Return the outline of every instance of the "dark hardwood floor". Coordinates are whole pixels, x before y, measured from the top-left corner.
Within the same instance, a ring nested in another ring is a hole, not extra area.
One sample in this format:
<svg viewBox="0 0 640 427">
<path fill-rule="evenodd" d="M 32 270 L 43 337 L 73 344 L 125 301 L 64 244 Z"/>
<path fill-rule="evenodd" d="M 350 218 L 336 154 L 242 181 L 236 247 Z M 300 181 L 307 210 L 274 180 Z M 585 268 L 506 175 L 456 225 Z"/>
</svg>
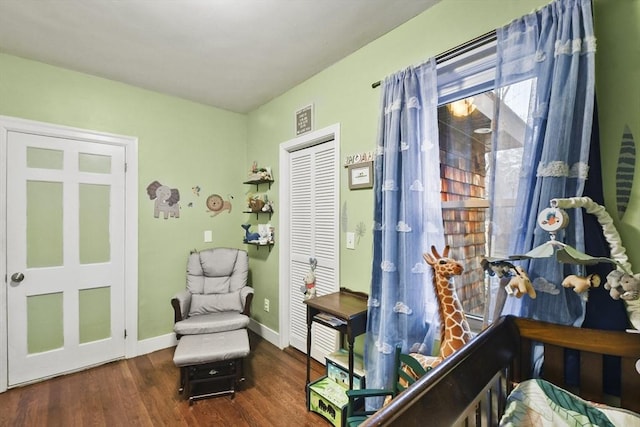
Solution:
<svg viewBox="0 0 640 427">
<path fill-rule="evenodd" d="M 110 363 L 81 372 L 67 375 L 0 393 L 0 426 L 213 426 L 326 426 L 331 425 L 318 415 L 307 411 L 305 403 L 306 357 L 294 349 L 281 350 L 249 331 L 251 353 L 245 362 L 246 380 L 234 399 L 224 396 L 198 401 L 191 406 L 178 393 L 179 371 L 172 362 L 174 347 L 130 359 Z M 324 366 L 313 360 L 311 380 L 318 378 L 325 373 Z"/>
</svg>

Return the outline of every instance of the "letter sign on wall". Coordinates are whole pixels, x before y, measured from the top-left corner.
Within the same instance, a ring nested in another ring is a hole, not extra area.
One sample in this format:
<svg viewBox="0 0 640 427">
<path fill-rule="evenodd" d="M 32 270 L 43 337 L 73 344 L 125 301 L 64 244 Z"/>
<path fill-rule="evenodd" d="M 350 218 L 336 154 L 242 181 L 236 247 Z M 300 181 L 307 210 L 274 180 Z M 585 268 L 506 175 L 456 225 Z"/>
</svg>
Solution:
<svg viewBox="0 0 640 427">
<path fill-rule="evenodd" d="M 295 112 L 296 135 L 300 135 L 308 132 L 313 129 L 313 105 L 311 104 Z"/>
</svg>

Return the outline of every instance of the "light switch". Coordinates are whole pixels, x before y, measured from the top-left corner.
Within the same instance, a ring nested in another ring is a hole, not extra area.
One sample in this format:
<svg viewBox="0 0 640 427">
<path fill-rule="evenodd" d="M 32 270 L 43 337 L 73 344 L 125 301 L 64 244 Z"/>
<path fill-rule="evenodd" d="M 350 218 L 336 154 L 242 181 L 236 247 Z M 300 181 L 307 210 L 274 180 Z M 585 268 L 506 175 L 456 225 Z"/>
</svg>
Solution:
<svg viewBox="0 0 640 427">
<path fill-rule="evenodd" d="M 349 249 L 355 249 L 355 233 L 353 232 L 347 232 L 346 235 L 346 248 Z"/>
<path fill-rule="evenodd" d="M 212 242 L 212 230 L 205 230 L 204 233 L 204 242 L 208 242 L 206 243 Z"/>
</svg>

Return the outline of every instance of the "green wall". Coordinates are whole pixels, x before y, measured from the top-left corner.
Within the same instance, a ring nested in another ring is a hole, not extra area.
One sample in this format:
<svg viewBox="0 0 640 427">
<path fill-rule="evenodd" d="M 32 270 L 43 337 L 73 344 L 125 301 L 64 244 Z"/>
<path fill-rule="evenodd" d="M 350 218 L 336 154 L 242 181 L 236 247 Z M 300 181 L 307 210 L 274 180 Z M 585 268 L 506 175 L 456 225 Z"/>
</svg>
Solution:
<svg viewBox="0 0 640 427">
<path fill-rule="evenodd" d="M 241 183 L 246 177 L 249 165 L 246 160 L 247 116 L 214 108 L 107 80 L 0 53 L 0 115 L 4 115 L 138 137 L 139 177 L 139 314 L 139 340 L 172 332 L 173 312 L 169 303 L 171 296 L 185 285 L 186 259 L 190 250 L 204 248 L 203 230 L 213 230 L 213 245 L 241 247 L 243 231 L 239 226 L 246 218 L 241 213 L 245 187 Z M 153 202 L 147 197 L 146 188 L 154 179 L 181 192 L 181 214 L 179 219 L 153 219 Z M 232 194 L 235 206 L 231 213 L 224 212 L 213 219 L 206 211 L 205 199 L 211 193 L 218 193 L 226 199 Z M 193 195 L 192 188 L 197 185 L 201 188 L 200 197 Z"/>
<path fill-rule="evenodd" d="M 605 204 L 621 236 L 635 273 L 640 272 L 640 165 L 636 159 L 636 172 L 630 204 L 621 222 L 617 215 L 615 175 L 621 139 L 624 127 L 628 125 L 634 136 L 638 160 L 640 156 L 640 42 L 640 0 L 595 0 L 594 15 L 598 52 L 596 58 L 596 85 L 599 113 L 600 134 Z"/>
<path fill-rule="evenodd" d="M 341 122 L 341 157 L 358 152 L 373 150 L 378 126 L 379 89 L 371 89 L 371 83 L 408 66 L 418 63 L 487 32 L 507 24 L 512 20 L 547 4 L 548 0 L 485 0 L 481 1 L 443 0 L 429 10 L 253 112 L 249 116 L 249 153 L 260 153 L 266 163 L 277 165 L 277 145 L 294 137 L 293 130 L 294 111 L 313 102 L 315 110 L 315 130 L 337 122 Z M 631 204 L 622 224 L 615 215 L 615 172 L 618 150 L 624 124 L 629 124 L 636 138 L 640 142 L 640 47 L 639 41 L 640 0 L 594 0 L 594 12 L 598 42 L 597 65 L 597 80 L 606 206 L 615 219 L 632 264 L 637 271 L 640 266 L 640 172 L 636 177 Z M 340 285 L 367 292 L 370 284 L 372 245 L 371 231 L 373 196 L 371 190 L 348 191 L 346 172 L 342 171 L 340 206 L 347 205 L 350 228 L 362 221 L 367 225 L 367 233 L 353 251 L 345 249 L 345 236 L 341 232 Z M 277 277 L 278 269 L 276 252 L 267 263 L 253 265 L 260 275 Z M 266 297 L 277 301 L 278 285 L 275 281 L 272 285 L 256 291 L 256 300 Z M 277 330 L 278 320 L 275 310 L 263 314 L 265 324 Z"/>
<path fill-rule="evenodd" d="M 257 321 L 274 330 L 279 331 L 277 218 L 278 200 L 278 145 L 294 137 L 294 111 L 313 102 L 315 111 L 314 130 L 340 122 L 341 126 L 341 156 L 374 149 L 378 121 L 379 89 L 371 89 L 371 83 L 493 29 L 546 4 L 549 0 L 443 0 L 429 10 L 247 115 L 236 114 L 115 82 L 14 57 L 0 54 L 0 114 L 139 137 L 139 339 L 168 334 L 173 326 L 169 299 L 174 292 L 183 287 L 186 256 L 190 249 L 207 247 L 202 238 L 204 230 L 213 230 L 214 245 L 242 247 L 240 224 L 248 219 L 241 211 L 249 188 L 241 184 L 252 161 L 257 160 L 261 166 L 272 166 L 276 182 L 269 193 L 275 203 L 276 213 L 271 221 L 276 229 L 276 245 L 271 252 L 249 248 L 252 279 L 256 294 L 252 310 Z M 640 50 L 639 44 L 640 0 L 594 0 L 596 34 L 598 38 L 597 74 L 606 205 L 615 206 L 614 174 L 620 138 L 625 123 L 629 124 L 636 137 L 640 141 Z M 340 285 L 368 292 L 372 249 L 371 231 L 373 198 L 371 190 L 348 191 L 345 169 L 341 173 L 341 208 L 346 205 L 350 228 L 362 221 L 368 230 L 354 250 L 347 250 L 341 233 Z M 146 196 L 146 186 L 154 179 L 182 191 L 181 219 L 153 219 L 153 204 Z M 634 199 L 622 224 L 617 222 L 635 270 L 640 269 L 640 196 L 640 184 L 636 176 Z M 211 193 L 234 196 L 232 213 L 212 218 L 205 212 L 204 199 Z M 263 298 L 271 299 L 270 313 L 262 311 Z M 192 194 L 190 189 L 197 184 L 202 188 L 199 198 Z"/>
<path fill-rule="evenodd" d="M 250 113 L 248 152 L 266 164 L 278 165 L 278 145 L 294 137 L 294 111 L 313 102 L 315 113 L 315 130 L 340 122 L 341 126 L 341 156 L 374 149 L 378 124 L 380 89 L 372 89 L 371 84 L 399 70 L 418 63 L 498 27 L 547 3 L 543 0 L 519 0 L 515 1 L 493 0 L 474 1 L 444 0 L 427 11 L 265 105 Z M 340 237 L 340 285 L 356 290 L 368 292 L 370 283 L 372 250 L 373 197 L 372 190 L 349 191 L 346 170 L 341 169 L 340 208 L 346 205 L 350 232 L 360 221 L 366 225 L 366 233 L 354 250 L 346 250 L 344 232 Z M 278 254 L 275 250 L 266 262 L 251 262 L 254 273 L 261 277 L 274 277 L 275 279 L 256 290 L 256 301 L 262 302 L 265 297 L 270 299 L 272 308 L 269 313 L 264 312 L 261 305 L 254 305 L 254 311 L 262 318 L 260 322 L 278 331 L 278 311 L 273 309 L 274 301 L 278 301 Z M 275 200 L 279 200 L 276 187 L 272 192 Z M 274 225 L 278 230 L 277 218 Z M 275 169 L 276 180 L 279 172 Z"/>
</svg>

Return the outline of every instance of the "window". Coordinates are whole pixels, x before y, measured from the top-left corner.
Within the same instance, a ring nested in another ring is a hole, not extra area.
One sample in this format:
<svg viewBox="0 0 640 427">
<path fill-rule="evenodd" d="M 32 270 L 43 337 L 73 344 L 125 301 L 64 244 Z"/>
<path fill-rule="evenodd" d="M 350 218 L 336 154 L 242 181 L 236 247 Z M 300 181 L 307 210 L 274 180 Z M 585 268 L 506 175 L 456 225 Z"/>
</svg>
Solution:
<svg viewBox="0 0 640 427">
<path fill-rule="evenodd" d="M 465 270 L 462 276 L 453 279 L 465 312 L 471 317 L 486 318 L 490 313 L 491 295 L 497 291 L 498 283 L 489 283 L 481 264 L 482 257 L 507 257 L 509 253 L 509 234 L 512 210 L 515 205 L 532 82 L 525 80 L 498 90 L 494 88 L 495 62 L 495 42 L 483 41 L 480 45 L 442 63 L 438 70 L 439 92 L 439 104 L 438 112 L 443 214 L 446 243 L 451 247 L 451 256 L 463 262 Z M 500 131 L 497 136 L 495 118 L 500 120 Z M 493 197 L 493 211 L 490 201 Z"/>
</svg>

